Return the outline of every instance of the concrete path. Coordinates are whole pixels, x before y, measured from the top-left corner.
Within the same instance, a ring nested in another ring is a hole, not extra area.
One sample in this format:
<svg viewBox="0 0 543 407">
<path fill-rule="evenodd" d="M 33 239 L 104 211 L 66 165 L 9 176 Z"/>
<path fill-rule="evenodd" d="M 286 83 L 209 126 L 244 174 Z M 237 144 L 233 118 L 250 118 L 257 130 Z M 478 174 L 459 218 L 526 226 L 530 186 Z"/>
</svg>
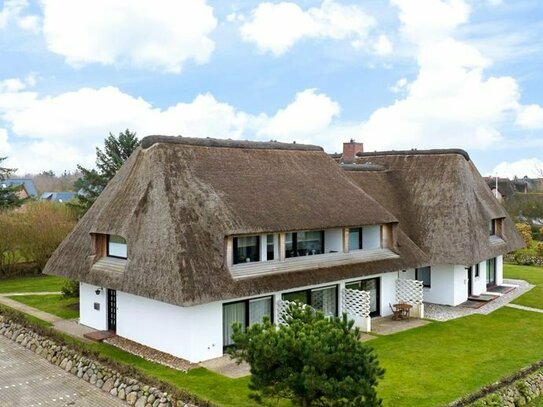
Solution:
<svg viewBox="0 0 543 407">
<path fill-rule="evenodd" d="M 86 342 L 90 342 L 86 337 L 85 339 L 84 334 L 96 331 L 93 329 L 79 324 L 77 320 L 66 320 L 57 316 L 40 310 L 17 301 L 8 297 L 28 295 L 49 295 L 62 294 L 59 292 L 36 292 L 32 293 L 8 293 L 0 294 L 0 303 L 45 321 L 51 323 L 56 330 Z"/>
<path fill-rule="evenodd" d="M 26 313 L 35 317 L 53 324 L 57 322 L 62 320 L 62 318 L 29 306 L 27 305 L 9 298 L 8 298 L 6 294 L 2 294 L 0 297 L 0 303 L 15 309 L 22 312 Z"/>
<path fill-rule="evenodd" d="M 508 304 L 505 306 L 512 308 L 534 312 L 541 313 L 543 313 L 543 309 L 535 308 L 521 305 L 515 304 Z"/>
<path fill-rule="evenodd" d="M 92 407 L 102 406 L 115 407 L 127 406 L 124 402 L 54 365 L 27 349 L 0 335 L 0 406 L 7 407 L 69 406 Z"/>
</svg>

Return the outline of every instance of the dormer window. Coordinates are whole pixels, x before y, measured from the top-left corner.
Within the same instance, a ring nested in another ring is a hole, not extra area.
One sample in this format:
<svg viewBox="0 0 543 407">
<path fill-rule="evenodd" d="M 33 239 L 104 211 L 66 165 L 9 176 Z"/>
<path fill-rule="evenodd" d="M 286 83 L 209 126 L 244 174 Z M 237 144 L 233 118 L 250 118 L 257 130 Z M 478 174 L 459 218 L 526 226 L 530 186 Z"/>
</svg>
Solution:
<svg viewBox="0 0 543 407">
<path fill-rule="evenodd" d="M 285 238 L 285 258 L 295 257 L 322 254 L 324 253 L 324 231 L 309 231 L 286 233 Z"/>
<path fill-rule="evenodd" d="M 256 262 L 260 261 L 260 236 L 246 236 L 242 237 L 233 237 L 233 263 L 236 264 L 252 262 Z"/>
<path fill-rule="evenodd" d="M 123 237 L 115 235 L 107 235 L 107 256 L 112 257 L 122 258 L 127 259 L 127 245 L 126 241 Z"/>
<path fill-rule="evenodd" d="M 494 218 L 496 219 L 491 219 L 488 225 L 489 229 L 489 236 L 496 236 L 501 237 L 502 231 L 502 223 L 503 219 L 499 218 Z"/>
<path fill-rule="evenodd" d="M 349 248 L 348 246 L 349 251 L 355 250 L 359 250 L 363 249 L 363 229 L 361 228 L 350 228 L 349 231 Z"/>
</svg>

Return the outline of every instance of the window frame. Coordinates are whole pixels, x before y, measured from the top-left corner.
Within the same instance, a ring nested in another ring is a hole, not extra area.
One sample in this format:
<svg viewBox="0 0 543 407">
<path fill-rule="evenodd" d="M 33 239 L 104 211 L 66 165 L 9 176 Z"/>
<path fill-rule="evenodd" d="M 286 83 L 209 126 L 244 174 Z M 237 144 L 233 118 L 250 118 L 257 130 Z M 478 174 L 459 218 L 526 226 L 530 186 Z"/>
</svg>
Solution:
<svg viewBox="0 0 543 407">
<path fill-rule="evenodd" d="M 325 229 L 321 230 L 305 230 L 289 232 L 285 233 L 285 240 L 284 244 L 285 248 L 285 259 L 300 257 L 306 257 L 302 255 L 298 255 L 298 250 L 300 250 L 298 247 L 298 234 L 300 233 L 315 232 L 319 232 L 320 236 L 320 241 L 322 248 L 321 253 L 315 254 L 313 255 L 325 254 Z M 289 256 L 286 247 L 286 235 L 292 234 L 292 249 L 289 251 L 297 254 L 293 256 Z"/>
<path fill-rule="evenodd" d="M 112 258 L 125 259 L 125 261 L 128 257 L 128 245 L 125 238 L 119 235 L 115 235 L 107 234 L 106 243 L 106 256 Z M 110 254 L 110 237 L 112 237 L 113 236 L 118 237 L 124 240 L 127 254 L 126 257 L 118 256 Z"/>
<path fill-rule="evenodd" d="M 415 279 L 423 282 L 423 287 L 426 288 L 431 288 L 431 266 L 427 266 L 425 267 L 415 268 Z M 424 270 L 428 270 L 428 277 L 429 283 L 427 284 L 425 284 L 424 279 L 419 279 L 419 272 L 423 272 Z"/>
<path fill-rule="evenodd" d="M 348 249 L 349 253 L 352 249 L 354 251 L 359 250 L 363 250 L 363 227 L 358 227 L 354 228 L 348 228 L 349 238 L 347 242 L 348 245 Z M 351 249 L 350 244 L 350 236 L 352 230 L 354 234 L 355 233 L 357 233 L 353 231 L 358 231 L 358 248 Z"/>
<path fill-rule="evenodd" d="M 251 263 L 258 262 L 262 261 L 261 248 L 262 248 L 261 244 L 262 244 L 260 235 L 246 235 L 244 236 L 234 236 L 232 240 L 232 264 L 234 265 Z M 258 258 L 257 260 L 252 260 L 248 262 L 246 261 L 242 261 L 236 262 L 237 257 L 236 253 L 238 248 L 238 239 L 243 238 L 249 238 L 251 237 L 256 237 L 257 241 L 257 249 L 256 251 Z"/>
<path fill-rule="evenodd" d="M 334 316 L 337 317 L 339 314 L 339 300 L 340 302 L 339 293 L 339 283 L 334 285 L 329 285 L 321 287 L 315 287 L 307 289 L 302 290 L 290 291 L 281 293 L 281 300 L 285 300 L 283 297 L 284 295 L 301 293 L 305 293 L 308 301 L 304 304 L 313 307 L 312 300 L 311 292 L 315 290 L 322 290 L 331 288 L 335 288 L 336 294 L 336 311 Z M 321 312 L 321 310 L 317 310 Z M 291 300 L 286 300 L 289 301 Z"/>
<path fill-rule="evenodd" d="M 275 322 L 274 295 L 265 295 L 267 296 L 262 296 L 241 300 L 226 302 L 222 304 L 223 315 L 222 320 L 223 328 L 224 330 L 224 307 L 228 305 L 239 304 L 244 303 L 245 309 L 245 321 L 243 321 L 243 329 L 246 330 L 249 326 L 250 317 L 249 312 L 249 307 L 250 301 L 266 299 L 269 299 L 271 304 L 270 311 L 270 320 L 273 325 Z M 234 346 L 234 343 L 229 345 L 223 345 L 223 350 L 229 347 Z M 223 342 L 224 344 L 224 337 Z"/>
<path fill-rule="evenodd" d="M 474 267 L 474 278 L 479 278 L 480 276 L 480 265 L 478 262 L 475 266 L 474 264 L 475 269 Z"/>
</svg>

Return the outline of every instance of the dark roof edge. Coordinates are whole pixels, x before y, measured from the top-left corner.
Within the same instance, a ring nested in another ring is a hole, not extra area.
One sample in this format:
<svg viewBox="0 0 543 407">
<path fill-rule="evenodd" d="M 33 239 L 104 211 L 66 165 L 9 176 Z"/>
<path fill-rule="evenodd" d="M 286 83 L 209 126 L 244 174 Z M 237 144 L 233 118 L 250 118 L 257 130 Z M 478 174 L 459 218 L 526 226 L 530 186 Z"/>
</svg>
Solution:
<svg viewBox="0 0 543 407">
<path fill-rule="evenodd" d="M 469 155 L 465 150 L 461 149 L 452 148 L 450 149 L 438 149 L 420 150 L 414 149 L 410 150 L 388 151 L 364 152 L 360 152 L 355 155 L 358 157 L 384 156 L 395 155 L 406 155 L 404 156 L 413 155 L 446 155 L 455 154 L 463 156 L 467 161 L 471 161 Z"/>
<path fill-rule="evenodd" d="M 285 143 L 273 141 L 267 142 L 242 140 L 238 140 L 207 138 L 196 138 L 177 136 L 172 136 L 150 135 L 142 139 L 141 144 L 142 148 L 146 149 L 158 143 L 180 144 L 185 145 L 209 147 L 228 148 L 259 149 L 282 150 L 324 151 L 322 147 L 314 145 L 299 144 L 293 143 Z"/>
<path fill-rule="evenodd" d="M 368 164 L 348 164 L 342 163 L 341 165 L 340 163 L 340 168 L 346 171 L 385 171 L 386 167 L 382 165 L 378 164 L 366 163 Z"/>
</svg>

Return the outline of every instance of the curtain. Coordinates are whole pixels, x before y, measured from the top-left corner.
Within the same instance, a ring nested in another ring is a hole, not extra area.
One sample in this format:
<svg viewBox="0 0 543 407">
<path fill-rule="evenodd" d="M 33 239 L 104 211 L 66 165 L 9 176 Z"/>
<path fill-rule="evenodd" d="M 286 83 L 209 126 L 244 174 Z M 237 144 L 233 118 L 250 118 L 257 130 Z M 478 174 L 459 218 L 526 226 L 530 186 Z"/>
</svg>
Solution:
<svg viewBox="0 0 543 407">
<path fill-rule="evenodd" d="M 232 327 L 233 322 L 239 322 L 245 327 L 246 315 L 246 306 L 245 302 L 236 303 L 228 304 L 223 305 L 223 346 L 226 346 L 234 344 L 231 338 L 233 332 Z"/>
<path fill-rule="evenodd" d="M 249 301 L 249 325 L 256 323 L 261 323 L 264 316 L 267 316 L 271 318 L 272 302 L 270 297 L 266 298 L 258 299 Z"/>
</svg>

